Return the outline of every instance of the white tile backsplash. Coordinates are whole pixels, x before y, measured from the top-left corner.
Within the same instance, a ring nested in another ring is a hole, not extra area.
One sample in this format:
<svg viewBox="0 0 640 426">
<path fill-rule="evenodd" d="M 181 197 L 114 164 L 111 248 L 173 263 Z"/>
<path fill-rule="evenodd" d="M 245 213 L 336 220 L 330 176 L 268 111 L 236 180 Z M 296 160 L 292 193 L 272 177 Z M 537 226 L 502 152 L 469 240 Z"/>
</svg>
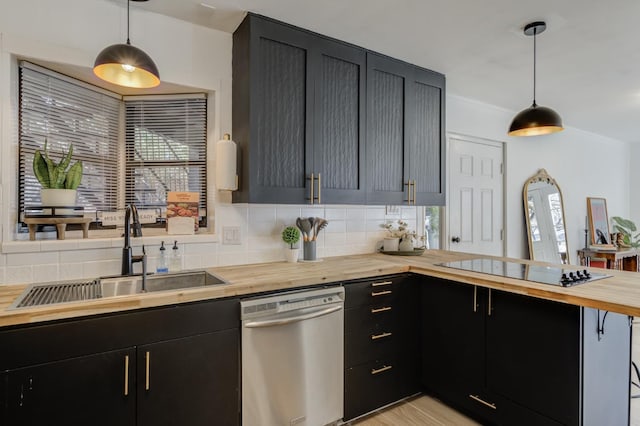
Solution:
<svg viewBox="0 0 640 426">
<path fill-rule="evenodd" d="M 294 225 L 297 217 L 324 217 L 330 222 L 318 236 L 316 246 L 318 258 L 375 252 L 377 241 L 384 239 L 385 231 L 379 226 L 387 220 L 397 220 L 397 215 L 392 218 L 386 215 L 385 206 L 257 205 L 219 203 L 215 207 L 215 221 L 218 235 L 168 236 L 148 236 L 130 239 L 135 255 L 141 252 L 140 246 L 144 244 L 148 255 L 148 271 L 154 271 L 160 243 L 163 239 L 170 253 L 173 241 L 177 239 L 184 269 L 191 269 L 265 262 L 279 262 L 285 260 L 285 245 L 281 240 L 281 232 L 284 226 Z M 0 283 L 23 283 L 88 278 L 104 275 L 119 274 L 121 265 L 123 238 L 101 238 L 4 242 L 0 255 Z M 241 243 L 237 245 L 224 245 L 218 240 L 223 226 L 241 226 Z M 417 207 L 401 207 L 401 216 L 415 229 Z M 134 268 L 137 273 L 142 266 L 135 264 Z M 300 244 L 300 258 L 302 258 L 302 244 Z"/>
</svg>

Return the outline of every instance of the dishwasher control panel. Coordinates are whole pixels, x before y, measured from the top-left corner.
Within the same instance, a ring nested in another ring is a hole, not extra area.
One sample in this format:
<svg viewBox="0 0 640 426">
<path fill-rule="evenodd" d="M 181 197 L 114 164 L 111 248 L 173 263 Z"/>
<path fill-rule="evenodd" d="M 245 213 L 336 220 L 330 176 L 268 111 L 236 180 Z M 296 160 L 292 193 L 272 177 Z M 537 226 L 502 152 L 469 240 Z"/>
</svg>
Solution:
<svg viewBox="0 0 640 426">
<path fill-rule="evenodd" d="M 241 301 L 241 319 L 252 318 L 303 309 L 340 303 L 344 302 L 344 287 L 330 287 L 316 290 L 310 290 L 282 293 L 271 296 L 261 297 L 258 299 L 248 299 Z"/>
</svg>

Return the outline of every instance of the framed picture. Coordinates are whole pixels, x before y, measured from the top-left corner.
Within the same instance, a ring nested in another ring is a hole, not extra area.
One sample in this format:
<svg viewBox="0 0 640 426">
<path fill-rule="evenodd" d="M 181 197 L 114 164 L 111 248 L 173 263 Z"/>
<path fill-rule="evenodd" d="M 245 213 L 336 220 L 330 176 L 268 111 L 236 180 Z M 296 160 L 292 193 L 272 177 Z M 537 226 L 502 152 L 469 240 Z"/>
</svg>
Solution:
<svg viewBox="0 0 640 426">
<path fill-rule="evenodd" d="M 606 199 L 602 198 L 587 197 L 587 208 L 589 224 L 589 229 L 591 237 L 591 244 L 595 246 L 608 247 L 613 247 L 610 240 Z"/>
</svg>

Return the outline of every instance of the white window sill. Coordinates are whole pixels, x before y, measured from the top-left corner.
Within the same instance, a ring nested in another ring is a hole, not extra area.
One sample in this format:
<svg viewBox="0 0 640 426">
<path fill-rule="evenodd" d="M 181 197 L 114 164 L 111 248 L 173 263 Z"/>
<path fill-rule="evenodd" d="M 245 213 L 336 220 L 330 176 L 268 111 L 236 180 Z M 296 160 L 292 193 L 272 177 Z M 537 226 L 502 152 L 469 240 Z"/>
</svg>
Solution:
<svg viewBox="0 0 640 426">
<path fill-rule="evenodd" d="M 79 238 L 70 238 L 63 240 L 59 240 L 55 239 L 55 233 L 49 238 L 32 241 L 28 240 L 19 240 L 4 242 L 1 245 L 1 252 L 5 254 L 10 253 L 14 254 L 25 253 L 45 252 L 86 249 L 99 249 L 123 247 L 124 238 L 113 236 L 92 237 L 85 239 L 81 238 L 81 232 Z M 152 230 L 143 229 L 143 236 L 136 238 L 130 237 L 130 243 L 132 247 L 139 247 L 143 245 L 159 246 L 162 240 L 166 246 L 172 245 L 175 240 L 180 244 L 189 243 L 217 243 L 219 240 L 218 235 L 206 233 L 190 235 L 169 235 L 162 231 L 157 235 L 144 235 L 147 234 L 152 234 Z M 122 230 L 118 231 L 121 235 Z M 95 232 L 91 231 L 90 234 Z"/>
</svg>

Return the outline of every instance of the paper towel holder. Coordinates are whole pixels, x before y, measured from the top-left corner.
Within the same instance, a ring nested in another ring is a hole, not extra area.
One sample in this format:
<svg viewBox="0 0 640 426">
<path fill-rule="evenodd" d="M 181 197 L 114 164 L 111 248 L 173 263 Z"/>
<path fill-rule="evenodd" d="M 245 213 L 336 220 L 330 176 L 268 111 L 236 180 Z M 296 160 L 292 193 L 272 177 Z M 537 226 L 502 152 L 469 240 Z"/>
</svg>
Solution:
<svg viewBox="0 0 640 426">
<path fill-rule="evenodd" d="M 222 139 L 217 142 L 216 147 L 216 185 L 218 190 L 228 190 L 233 191 L 238 189 L 237 162 L 237 148 L 236 143 L 232 140 L 229 133 L 225 133 Z"/>
</svg>

